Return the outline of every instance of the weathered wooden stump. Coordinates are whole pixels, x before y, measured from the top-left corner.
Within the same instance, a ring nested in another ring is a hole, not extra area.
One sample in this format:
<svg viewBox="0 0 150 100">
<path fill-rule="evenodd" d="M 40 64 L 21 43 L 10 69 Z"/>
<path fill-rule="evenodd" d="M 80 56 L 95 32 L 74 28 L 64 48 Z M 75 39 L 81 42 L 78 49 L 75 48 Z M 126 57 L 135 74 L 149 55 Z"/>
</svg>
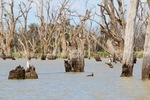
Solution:
<svg viewBox="0 0 150 100">
<path fill-rule="evenodd" d="M 72 58 L 72 67 L 74 72 L 84 72 L 84 59 L 78 58 Z"/>
<path fill-rule="evenodd" d="M 69 61 L 70 60 L 64 60 L 65 70 L 67 72 L 84 72 L 84 60 L 83 60 L 79 58 L 73 58 Z"/>
<path fill-rule="evenodd" d="M 94 57 L 96 61 L 102 61 L 99 55 L 97 54 L 95 54 Z"/>
<path fill-rule="evenodd" d="M 41 60 L 46 60 L 46 55 L 42 55 L 41 58 Z"/>
<path fill-rule="evenodd" d="M 17 66 L 15 70 L 11 70 L 9 73 L 8 79 L 25 79 L 25 69 L 19 65 L 20 66 Z"/>
<path fill-rule="evenodd" d="M 122 69 L 121 77 L 131 77 L 132 75 L 133 69 L 133 65 L 129 65 L 123 64 Z"/>
<path fill-rule="evenodd" d="M 72 72 L 72 68 L 70 63 L 69 60 L 64 60 L 65 71 L 68 72 Z"/>
<path fill-rule="evenodd" d="M 29 67 L 25 72 L 25 69 L 19 65 L 19 66 L 16 67 L 16 69 L 11 70 L 9 73 L 8 79 L 38 79 L 38 75 L 37 74 L 34 66 L 29 66 Z"/>
<path fill-rule="evenodd" d="M 25 73 L 25 78 L 28 79 L 38 79 L 38 76 L 36 72 L 35 67 L 30 65 L 29 68 L 28 67 Z"/>
</svg>

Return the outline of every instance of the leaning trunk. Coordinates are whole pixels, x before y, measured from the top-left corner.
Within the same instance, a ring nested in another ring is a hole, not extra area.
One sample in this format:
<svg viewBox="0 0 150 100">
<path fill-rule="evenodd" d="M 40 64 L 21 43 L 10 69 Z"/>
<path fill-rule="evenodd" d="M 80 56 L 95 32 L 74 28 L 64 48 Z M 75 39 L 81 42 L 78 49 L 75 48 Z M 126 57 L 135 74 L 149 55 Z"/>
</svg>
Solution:
<svg viewBox="0 0 150 100">
<path fill-rule="evenodd" d="M 142 66 L 142 78 L 143 80 L 148 79 L 150 79 L 150 17 L 149 16 L 147 22 L 148 22 L 146 35 L 145 39 L 144 50 L 144 54 Z"/>
<path fill-rule="evenodd" d="M 139 1 L 140 0 L 130 0 L 130 5 L 127 19 L 127 23 L 125 33 L 125 37 L 124 48 L 123 59 L 123 63 L 121 76 L 124 77 L 128 77 L 132 76 L 133 69 L 134 63 L 134 43 L 135 31 L 135 27 L 136 15 L 138 7 Z"/>
</svg>

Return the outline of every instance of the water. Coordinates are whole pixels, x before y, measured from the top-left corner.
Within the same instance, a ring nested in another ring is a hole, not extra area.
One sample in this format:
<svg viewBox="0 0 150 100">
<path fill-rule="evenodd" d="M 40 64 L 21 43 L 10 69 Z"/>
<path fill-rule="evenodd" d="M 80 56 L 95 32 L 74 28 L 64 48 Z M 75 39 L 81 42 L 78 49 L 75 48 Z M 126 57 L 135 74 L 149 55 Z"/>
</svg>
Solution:
<svg viewBox="0 0 150 100">
<path fill-rule="evenodd" d="M 142 81 L 141 78 L 141 74 L 142 60 L 138 58 L 138 61 L 134 68 L 133 77 L 131 78 L 124 78 L 120 77 L 121 71 L 121 64 L 113 64 L 115 68 L 111 69 L 104 63 L 108 60 L 102 58 L 103 62 L 97 62 L 93 59 L 89 60 L 85 58 L 85 72 L 83 73 L 65 73 L 64 65 L 62 59 L 58 59 L 53 61 L 45 60 L 47 61 L 35 60 L 31 60 L 31 64 L 32 64 L 37 67 L 36 68 L 37 74 L 38 72 L 39 79 L 33 80 L 27 79 L 29 80 L 7 80 L 9 71 L 10 70 L 16 68 L 14 67 L 20 64 L 20 65 L 25 66 L 26 64 L 26 60 L 22 59 L 18 59 L 14 61 L 10 60 L 5 60 L 7 61 L 0 60 L 0 100 L 149 100 L 150 96 L 150 81 Z M 93 72 L 94 73 L 94 77 L 86 77 L 86 75 L 90 74 Z"/>
</svg>

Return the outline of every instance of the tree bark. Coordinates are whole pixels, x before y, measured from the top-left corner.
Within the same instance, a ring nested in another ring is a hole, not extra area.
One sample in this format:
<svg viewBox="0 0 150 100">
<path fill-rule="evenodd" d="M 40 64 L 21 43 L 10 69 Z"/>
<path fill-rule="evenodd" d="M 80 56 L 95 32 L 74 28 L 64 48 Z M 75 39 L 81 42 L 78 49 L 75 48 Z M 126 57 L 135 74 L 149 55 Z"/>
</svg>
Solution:
<svg viewBox="0 0 150 100">
<path fill-rule="evenodd" d="M 144 53 L 142 65 L 142 78 L 143 80 L 147 80 L 148 79 L 149 81 L 150 77 L 150 15 L 147 19 L 147 27 L 145 39 L 144 49 Z M 148 0 L 148 3 L 150 9 L 150 1 Z"/>
<path fill-rule="evenodd" d="M 130 0 L 129 13 L 128 11 L 127 23 L 125 33 L 125 39 L 124 46 L 123 61 L 122 70 L 121 77 L 128 77 L 132 76 L 133 69 L 134 63 L 134 45 L 135 29 L 136 15 L 138 8 L 139 0 Z"/>
<path fill-rule="evenodd" d="M 66 38 L 64 33 L 62 33 L 62 56 L 63 58 L 67 58 L 67 51 Z"/>
</svg>

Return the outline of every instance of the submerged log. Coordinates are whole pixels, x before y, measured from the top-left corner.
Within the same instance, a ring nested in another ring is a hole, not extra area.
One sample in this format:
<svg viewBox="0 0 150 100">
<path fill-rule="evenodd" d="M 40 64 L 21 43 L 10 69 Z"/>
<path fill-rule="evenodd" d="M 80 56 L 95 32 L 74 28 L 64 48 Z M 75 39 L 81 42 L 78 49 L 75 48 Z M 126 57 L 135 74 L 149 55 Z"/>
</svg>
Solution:
<svg viewBox="0 0 150 100">
<path fill-rule="evenodd" d="M 95 54 L 94 57 L 96 61 L 102 61 L 99 55 L 97 54 Z"/>
<path fill-rule="evenodd" d="M 17 66 L 13 71 L 12 69 L 9 73 L 8 79 L 25 79 L 25 69 L 19 65 L 20 66 Z"/>
</svg>

